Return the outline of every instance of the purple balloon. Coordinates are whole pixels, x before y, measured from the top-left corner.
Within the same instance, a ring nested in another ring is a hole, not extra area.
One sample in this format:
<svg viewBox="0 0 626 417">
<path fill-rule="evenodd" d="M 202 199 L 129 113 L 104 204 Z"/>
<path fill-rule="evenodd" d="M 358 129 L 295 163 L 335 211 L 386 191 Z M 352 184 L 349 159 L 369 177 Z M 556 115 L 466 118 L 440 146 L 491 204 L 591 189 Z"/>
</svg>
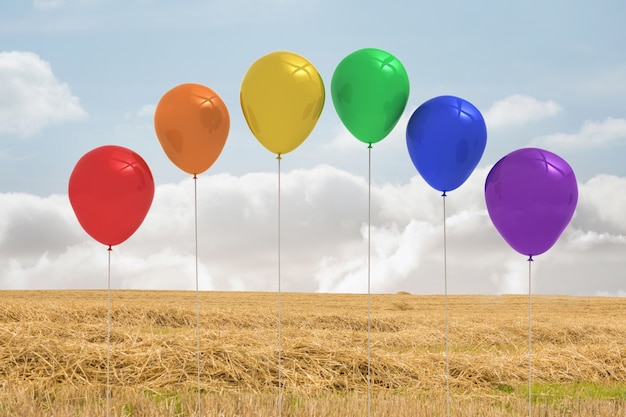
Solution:
<svg viewBox="0 0 626 417">
<path fill-rule="evenodd" d="M 530 257 L 544 253 L 554 245 L 572 218 L 577 204 L 578 192 L 576 177 L 568 163 L 554 153 L 539 148 L 525 148 L 511 152 L 496 163 L 487 176 L 485 186 L 485 198 L 489 215 L 495 227 L 507 243 L 518 252 Z"/>
</svg>

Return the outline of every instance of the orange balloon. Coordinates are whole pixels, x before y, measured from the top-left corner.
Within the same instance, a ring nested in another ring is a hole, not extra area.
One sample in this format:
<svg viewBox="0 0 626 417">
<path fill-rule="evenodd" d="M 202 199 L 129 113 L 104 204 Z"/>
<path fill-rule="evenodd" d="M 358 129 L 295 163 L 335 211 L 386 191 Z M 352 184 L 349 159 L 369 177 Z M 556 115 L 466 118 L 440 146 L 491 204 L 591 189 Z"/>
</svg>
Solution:
<svg viewBox="0 0 626 417">
<path fill-rule="evenodd" d="M 187 83 L 176 86 L 163 95 L 156 108 L 154 116 L 155 131 L 162 148 L 170 160 L 183 171 L 195 175 L 199 174 L 207 170 L 218 158 L 225 144 L 230 129 L 230 119 L 228 109 L 220 96 L 211 89 L 199 84 Z"/>
</svg>

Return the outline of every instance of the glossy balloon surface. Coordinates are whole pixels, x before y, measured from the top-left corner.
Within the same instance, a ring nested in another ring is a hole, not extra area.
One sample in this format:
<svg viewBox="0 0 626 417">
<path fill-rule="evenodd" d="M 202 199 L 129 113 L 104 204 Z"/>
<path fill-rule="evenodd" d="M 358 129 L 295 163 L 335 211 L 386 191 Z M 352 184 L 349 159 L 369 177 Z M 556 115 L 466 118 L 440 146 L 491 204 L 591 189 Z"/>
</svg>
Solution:
<svg viewBox="0 0 626 417">
<path fill-rule="evenodd" d="M 406 106 L 409 95 L 409 79 L 403 64 L 393 55 L 386 51 L 374 48 L 364 48 L 351 53 L 340 62 L 334 71 L 331 82 L 331 93 L 335 109 L 342 122 L 355 138 L 365 143 L 372 144 L 380 141 L 386 137 L 396 125 Z"/>
<path fill-rule="evenodd" d="M 141 156 L 129 149 L 113 145 L 107 145 L 92 150 L 79 159 L 70 176 L 68 190 L 71 205 L 80 224 L 91 237 L 103 244 L 111 246 L 120 244 L 129 238 L 141 225 L 151 206 L 154 194 L 154 183 L 151 171 Z"/>
<path fill-rule="evenodd" d="M 321 77 L 312 63 L 302 56 L 288 51 L 277 51 L 264 56 L 252 64 L 243 78 L 240 90 L 240 105 L 249 128 L 255 137 L 266 149 L 275 154 L 282 155 L 294 150 L 310 135 L 320 116 L 324 105 L 325 95 L 324 85 Z"/>
<path fill-rule="evenodd" d="M 489 215 L 495 227 L 509 245 L 518 252 L 531 257 L 546 252 L 554 245 L 573 217 L 578 199 L 578 191 L 576 177 L 570 165 L 556 154 L 539 148 L 524 148 L 510 153 L 497 162 L 487 176 L 485 186 L 485 197 Z"/>
<path fill-rule="evenodd" d="M 463 184 L 473 172 L 482 157 L 486 146 L 487 132 L 483 116 L 475 106 L 466 100 L 453 96 L 439 96 L 426 101 L 416 109 L 410 118 L 407 126 L 406 135 L 407 146 L 411 160 L 419 173 L 430 186 L 437 190 L 444 192 L 454 190 Z"/>
<path fill-rule="evenodd" d="M 219 95 L 211 89 L 203 85 L 191 83 L 176 86 L 164 94 L 157 105 L 154 116 L 154 125 L 157 137 L 166 155 L 178 168 L 192 175 L 200 174 L 210 168 L 220 155 L 225 145 L 230 130 L 230 117 L 227 107 Z"/>
</svg>

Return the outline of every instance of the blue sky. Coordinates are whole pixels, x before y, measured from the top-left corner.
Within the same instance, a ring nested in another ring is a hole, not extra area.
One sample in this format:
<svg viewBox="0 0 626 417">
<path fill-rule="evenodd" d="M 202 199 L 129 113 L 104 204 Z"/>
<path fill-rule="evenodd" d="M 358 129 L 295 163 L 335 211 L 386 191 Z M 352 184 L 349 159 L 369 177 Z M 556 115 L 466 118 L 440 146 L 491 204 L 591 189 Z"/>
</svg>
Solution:
<svg viewBox="0 0 626 417">
<path fill-rule="evenodd" d="M 626 156 L 626 29 L 623 24 L 626 4 L 619 1 L 439 2 L 288 0 L 185 1 L 36 0 L 0 4 L 0 285 L 4 288 L 101 288 L 98 246 L 78 227 L 67 198 L 67 181 L 76 162 L 86 152 L 105 143 L 126 146 L 141 154 L 152 170 L 157 188 L 153 207 L 141 229 L 117 250 L 116 285 L 126 288 L 191 288 L 194 279 L 171 281 L 171 275 L 194 272 L 187 211 L 192 182 L 168 160 L 159 145 L 151 122 L 155 105 L 167 90 L 186 81 L 207 85 L 223 97 L 231 116 L 231 132 L 220 158 L 198 181 L 200 194 L 201 267 L 204 289 L 273 290 L 275 271 L 275 159 L 250 134 L 239 107 L 239 89 L 246 70 L 257 58 L 277 50 L 290 50 L 306 57 L 318 68 L 327 89 L 325 108 L 310 138 L 282 160 L 285 188 L 284 240 L 291 243 L 283 256 L 287 290 L 362 292 L 365 241 L 367 150 L 342 127 L 330 97 L 330 79 L 341 58 L 362 47 L 377 47 L 393 53 L 407 68 L 411 89 L 407 110 L 394 131 L 372 149 L 375 292 L 441 293 L 440 196 L 420 179 L 408 156 L 403 132 L 413 110 L 427 99 L 444 94 L 461 96 L 478 107 L 486 118 L 488 132 L 487 149 L 474 175 L 449 198 L 451 291 L 462 293 L 523 292 L 526 264 L 496 233 L 486 214 L 482 189 L 488 169 L 506 153 L 525 146 L 539 146 L 557 153 L 571 164 L 579 180 L 580 202 L 575 218 L 554 249 L 535 261 L 537 292 L 583 294 L 625 294 L 625 212 Z"/>
</svg>

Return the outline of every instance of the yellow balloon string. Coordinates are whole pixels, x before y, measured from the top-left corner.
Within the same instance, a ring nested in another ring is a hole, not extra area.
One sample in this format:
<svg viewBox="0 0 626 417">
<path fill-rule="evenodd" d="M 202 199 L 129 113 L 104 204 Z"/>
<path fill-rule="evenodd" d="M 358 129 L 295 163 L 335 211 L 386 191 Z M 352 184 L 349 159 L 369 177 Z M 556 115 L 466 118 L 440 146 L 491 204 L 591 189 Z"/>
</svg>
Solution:
<svg viewBox="0 0 626 417">
<path fill-rule="evenodd" d="M 281 329 L 281 212 L 280 208 L 281 196 L 281 185 L 280 178 L 281 168 L 280 170 L 281 155 L 277 153 L 278 171 L 278 176 L 277 181 L 278 189 L 277 196 L 278 194 L 277 209 L 277 237 L 278 263 L 277 267 L 278 279 L 277 316 L 278 325 L 277 344 L 277 352 L 278 392 L 277 406 L 278 408 L 278 416 L 282 417 L 282 372 L 281 368 L 282 366 Z"/>
</svg>

